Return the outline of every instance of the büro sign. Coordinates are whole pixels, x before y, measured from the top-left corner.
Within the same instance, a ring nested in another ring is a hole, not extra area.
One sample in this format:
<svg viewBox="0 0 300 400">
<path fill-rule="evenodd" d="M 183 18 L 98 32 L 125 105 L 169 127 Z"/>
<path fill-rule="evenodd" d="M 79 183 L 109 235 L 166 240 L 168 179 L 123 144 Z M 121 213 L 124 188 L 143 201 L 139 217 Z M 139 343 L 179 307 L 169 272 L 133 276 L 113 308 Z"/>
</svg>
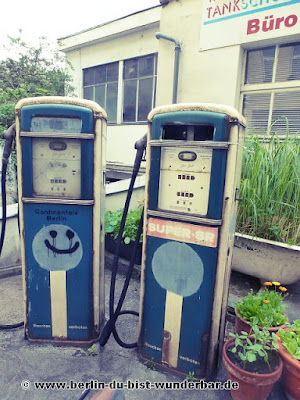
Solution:
<svg viewBox="0 0 300 400">
<path fill-rule="evenodd" d="M 256 40 L 270 39 L 300 33 L 300 0 L 205 0 L 202 17 L 202 25 L 200 33 L 200 50 L 204 50 L 247 43 Z"/>
<path fill-rule="evenodd" d="M 274 18 L 274 15 L 265 16 L 264 19 L 255 18 L 248 21 L 247 30 L 247 34 L 255 34 L 259 32 L 266 32 L 280 29 L 283 27 L 289 28 L 293 27 L 298 23 L 298 19 L 297 15 L 293 14 L 286 17 L 280 17 Z"/>
</svg>

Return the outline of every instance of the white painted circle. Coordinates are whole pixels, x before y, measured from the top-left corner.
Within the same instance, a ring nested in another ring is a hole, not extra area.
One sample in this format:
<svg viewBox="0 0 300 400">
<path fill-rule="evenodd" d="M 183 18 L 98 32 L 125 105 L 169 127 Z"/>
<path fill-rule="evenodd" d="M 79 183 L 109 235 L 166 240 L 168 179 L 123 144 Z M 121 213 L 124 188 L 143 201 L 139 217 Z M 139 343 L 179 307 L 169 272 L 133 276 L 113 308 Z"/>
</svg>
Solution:
<svg viewBox="0 0 300 400">
<path fill-rule="evenodd" d="M 152 270 L 155 278 L 160 285 L 166 290 L 184 297 L 192 295 L 199 289 L 203 279 L 204 270 L 203 267 L 203 263 L 200 257 L 191 247 L 184 243 L 174 241 L 163 244 L 155 251 L 152 262 Z"/>
<path fill-rule="evenodd" d="M 51 224 L 42 228 L 35 236 L 33 240 L 32 247 L 33 255 L 38 264 L 43 268 L 49 271 L 66 271 L 76 267 L 81 260 L 83 252 L 81 240 L 77 234 L 73 229 L 66 225 Z M 65 254 L 61 252 L 68 252 Z"/>
</svg>

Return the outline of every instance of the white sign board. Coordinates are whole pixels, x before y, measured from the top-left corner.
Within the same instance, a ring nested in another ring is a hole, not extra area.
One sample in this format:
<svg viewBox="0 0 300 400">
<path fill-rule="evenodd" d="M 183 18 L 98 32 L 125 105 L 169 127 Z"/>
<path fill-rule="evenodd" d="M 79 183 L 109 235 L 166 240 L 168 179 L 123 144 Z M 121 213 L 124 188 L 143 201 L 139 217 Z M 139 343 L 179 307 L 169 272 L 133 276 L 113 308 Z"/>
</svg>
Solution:
<svg viewBox="0 0 300 400">
<path fill-rule="evenodd" d="M 204 0 L 203 16 L 200 34 L 200 50 L 205 50 L 245 43 L 295 34 L 300 34 L 300 0 Z"/>
</svg>

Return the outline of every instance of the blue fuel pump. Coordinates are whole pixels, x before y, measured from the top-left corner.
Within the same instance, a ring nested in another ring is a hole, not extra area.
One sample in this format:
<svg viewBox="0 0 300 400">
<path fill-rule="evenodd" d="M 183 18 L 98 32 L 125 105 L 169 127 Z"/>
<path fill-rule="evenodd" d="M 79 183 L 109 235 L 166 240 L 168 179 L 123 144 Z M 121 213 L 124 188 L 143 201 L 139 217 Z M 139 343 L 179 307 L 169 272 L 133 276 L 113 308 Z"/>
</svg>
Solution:
<svg viewBox="0 0 300 400">
<path fill-rule="evenodd" d="M 106 113 L 98 104 L 85 100 L 57 97 L 39 97 L 20 100 L 16 107 L 16 145 L 17 149 L 19 206 L 21 241 L 21 255 L 26 303 L 25 324 L 25 337 L 31 341 L 49 341 L 57 343 L 87 345 L 98 339 L 104 320 L 104 231 L 103 227 L 105 174 L 104 173 L 105 155 Z"/>
<path fill-rule="evenodd" d="M 147 148 L 147 165 L 145 195 L 145 210 L 141 289 L 140 324 L 138 351 L 141 361 L 150 360 L 159 368 L 183 376 L 193 373 L 196 378 L 210 378 L 216 370 L 218 347 L 222 345 L 227 302 L 241 165 L 243 136 L 245 120 L 235 109 L 226 106 L 194 103 L 196 104 L 178 104 L 157 108 L 151 111 L 148 117 L 149 125 Z"/>
</svg>

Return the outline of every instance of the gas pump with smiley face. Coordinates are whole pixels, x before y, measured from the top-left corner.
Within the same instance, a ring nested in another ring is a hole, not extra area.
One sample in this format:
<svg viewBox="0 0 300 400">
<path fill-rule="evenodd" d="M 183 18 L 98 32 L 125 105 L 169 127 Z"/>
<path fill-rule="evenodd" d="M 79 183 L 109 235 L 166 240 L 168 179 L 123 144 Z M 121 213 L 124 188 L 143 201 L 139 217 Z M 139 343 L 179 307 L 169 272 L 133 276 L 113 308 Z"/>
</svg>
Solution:
<svg viewBox="0 0 300 400">
<path fill-rule="evenodd" d="M 21 254 L 25 294 L 25 337 L 32 341 L 49 341 L 57 343 L 86 345 L 98 340 L 104 320 L 104 233 L 103 224 L 105 192 L 105 172 L 106 113 L 98 104 L 87 100 L 59 97 L 38 97 L 21 100 L 16 107 L 16 141 L 18 160 L 18 181 L 21 242 Z"/>
</svg>

